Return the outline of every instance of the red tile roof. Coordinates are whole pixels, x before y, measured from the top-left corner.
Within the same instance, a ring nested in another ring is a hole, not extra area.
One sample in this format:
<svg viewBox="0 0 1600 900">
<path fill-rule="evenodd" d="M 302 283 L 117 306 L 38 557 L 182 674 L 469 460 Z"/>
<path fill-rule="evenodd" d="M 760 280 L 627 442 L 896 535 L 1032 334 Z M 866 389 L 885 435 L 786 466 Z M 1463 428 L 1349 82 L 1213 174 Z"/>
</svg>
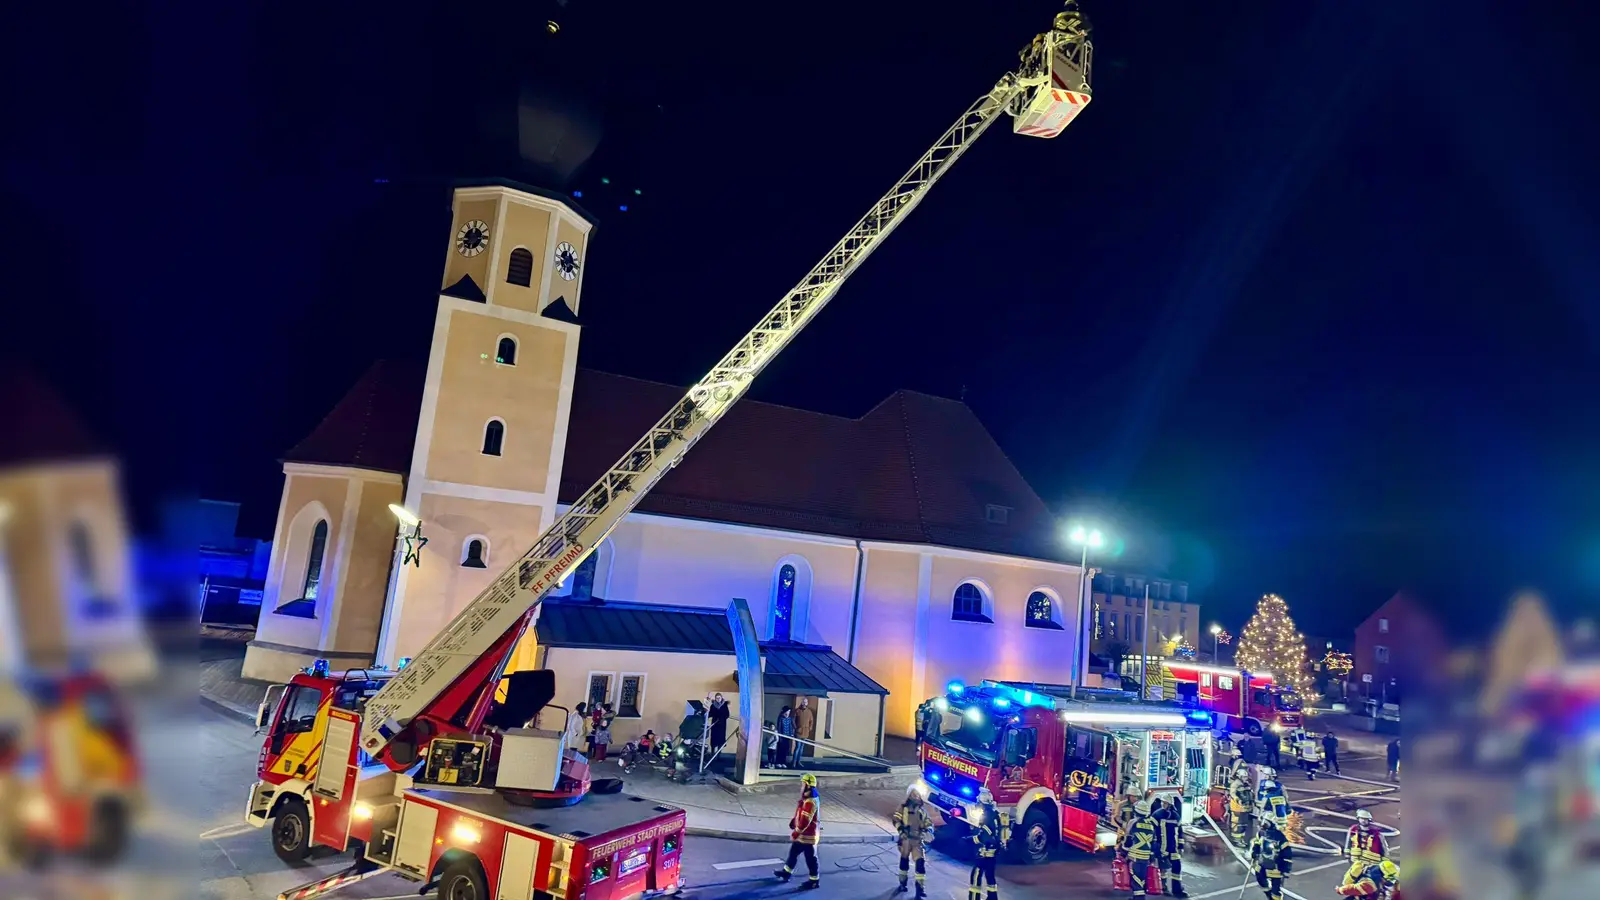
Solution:
<svg viewBox="0 0 1600 900">
<path fill-rule="evenodd" d="M 973 413 L 964 403 L 901 390 L 860 418 L 853 419 L 749 400 L 739 403 L 639 505 L 639 511 L 872 540 L 924 543 L 1055 559 L 1053 517 Z M 286 460 L 408 472 L 420 400 L 421 368 L 383 361 L 372 368 L 308 438 L 288 453 Z M 567 503 L 580 494 L 683 394 L 684 388 L 583 369 L 577 375 L 559 498 Z M 1008 507 L 1005 525 L 987 521 L 988 505 Z"/>
<path fill-rule="evenodd" d="M 104 455 L 106 449 L 56 391 L 33 369 L 19 362 L 0 362 L 0 468 Z"/>
</svg>

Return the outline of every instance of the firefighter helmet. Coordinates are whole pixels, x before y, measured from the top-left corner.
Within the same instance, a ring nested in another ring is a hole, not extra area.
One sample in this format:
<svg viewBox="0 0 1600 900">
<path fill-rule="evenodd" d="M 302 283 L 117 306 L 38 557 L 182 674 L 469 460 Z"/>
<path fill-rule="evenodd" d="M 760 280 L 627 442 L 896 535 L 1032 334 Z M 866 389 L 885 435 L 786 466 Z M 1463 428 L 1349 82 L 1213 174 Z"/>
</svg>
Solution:
<svg viewBox="0 0 1600 900">
<path fill-rule="evenodd" d="M 907 789 L 906 798 L 908 802 L 913 801 L 919 804 L 925 799 L 928 787 L 919 781 L 911 784 Z"/>
<path fill-rule="evenodd" d="M 1380 861 L 1379 867 L 1385 880 L 1398 881 L 1399 877 L 1399 867 L 1392 861 L 1386 858 Z"/>
<path fill-rule="evenodd" d="M 1133 804 L 1134 811 L 1137 815 L 1146 816 L 1151 813 L 1151 802 L 1150 798 L 1146 797 L 1138 800 Z"/>
<path fill-rule="evenodd" d="M 982 805 L 992 805 L 994 801 L 992 793 L 985 787 L 980 789 L 978 796 L 978 802 Z"/>
<path fill-rule="evenodd" d="M 1370 825 L 1373 820 L 1371 813 L 1365 809 L 1361 809 L 1356 812 L 1355 816 L 1358 823 L 1365 825 Z"/>
<path fill-rule="evenodd" d="M 801 783 L 804 787 L 815 788 L 817 784 L 817 778 L 813 773 L 807 772 L 802 774 L 801 779 Z"/>
</svg>

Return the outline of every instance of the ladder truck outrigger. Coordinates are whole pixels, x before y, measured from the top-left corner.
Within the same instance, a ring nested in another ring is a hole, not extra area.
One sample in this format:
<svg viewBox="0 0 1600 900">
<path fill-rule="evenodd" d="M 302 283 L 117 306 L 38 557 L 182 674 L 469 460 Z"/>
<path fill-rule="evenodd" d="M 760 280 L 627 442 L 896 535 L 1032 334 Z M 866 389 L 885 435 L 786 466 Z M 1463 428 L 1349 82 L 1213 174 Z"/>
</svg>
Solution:
<svg viewBox="0 0 1600 900">
<path fill-rule="evenodd" d="M 555 694 L 550 671 L 505 672 L 512 652 L 535 621 L 543 598 L 582 561 L 748 390 L 753 380 L 822 309 L 853 272 L 922 200 L 935 182 L 1002 114 L 1013 116 L 1015 134 L 1056 137 L 1090 101 L 1090 24 L 1072 0 L 1051 25 L 1020 52 L 1021 64 L 980 97 L 794 288 L 516 560 L 399 669 L 332 673 L 321 663 L 289 684 L 275 705 L 263 703 L 257 726 L 269 729 L 245 818 L 258 828 L 271 822 L 274 847 L 287 861 L 303 860 L 313 845 L 357 852 L 351 869 L 281 894 L 279 900 L 307 900 L 387 872 L 436 888 L 445 900 L 545 896 L 567 900 L 611 900 L 678 888 L 684 812 L 615 795 L 589 798 L 588 762 L 569 745 L 567 728 L 543 730 L 536 719 Z"/>
</svg>

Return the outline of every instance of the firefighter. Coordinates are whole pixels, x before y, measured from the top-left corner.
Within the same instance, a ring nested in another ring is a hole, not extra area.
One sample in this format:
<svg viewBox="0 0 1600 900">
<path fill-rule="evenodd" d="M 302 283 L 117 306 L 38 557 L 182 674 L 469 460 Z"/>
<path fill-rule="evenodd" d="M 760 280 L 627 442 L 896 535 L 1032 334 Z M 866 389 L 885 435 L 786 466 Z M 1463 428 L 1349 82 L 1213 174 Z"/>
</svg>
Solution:
<svg viewBox="0 0 1600 900">
<path fill-rule="evenodd" d="M 1251 790 L 1248 766 L 1236 765 L 1232 771 L 1229 787 L 1230 803 L 1230 829 L 1232 842 L 1241 848 L 1247 846 L 1251 836 L 1250 821 L 1255 799 Z"/>
<path fill-rule="evenodd" d="M 921 900 L 926 897 L 925 884 L 925 844 L 932 838 L 933 826 L 919 785 L 913 785 L 908 790 L 905 800 L 894 815 L 899 847 L 899 880 L 897 892 L 906 892 L 911 860 L 915 860 L 916 899 Z"/>
<path fill-rule="evenodd" d="M 816 776 L 808 772 L 801 776 L 802 789 L 791 822 L 791 843 L 785 865 L 773 873 L 780 881 L 788 882 L 800 857 L 804 856 L 810 878 L 800 886 L 802 890 L 818 889 L 819 885 L 819 871 L 816 850 L 820 835 L 820 812 Z"/>
<path fill-rule="evenodd" d="M 968 822 L 972 828 L 972 838 L 977 848 L 977 856 L 970 874 L 969 900 L 998 900 L 996 873 L 997 854 L 1010 840 L 1010 818 L 995 806 L 992 795 L 986 787 L 979 790 L 979 805 L 973 812 L 974 820 Z"/>
<path fill-rule="evenodd" d="M 1256 798 L 1256 814 L 1264 820 L 1271 819 L 1281 830 L 1286 827 L 1290 810 L 1282 785 L 1277 779 L 1277 772 L 1269 767 L 1262 767 L 1259 771 L 1259 785 Z"/>
<path fill-rule="evenodd" d="M 1087 37 L 1091 29 L 1091 25 L 1086 15 L 1079 9 L 1077 0 L 1066 0 L 1064 10 L 1056 15 L 1053 24 L 1054 30 L 1065 34 L 1074 39 L 1079 39 Z"/>
<path fill-rule="evenodd" d="M 1341 854 L 1350 860 L 1351 864 L 1341 884 L 1341 888 L 1357 881 L 1368 866 L 1374 865 L 1387 857 L 1384 840 L 1368 810 L 1363 809 L 1356 812 L 1356 823 L 1348 830 L 1346 840 Z"/>
<path fill-rule="evenodd" d="M 1272 819 L 1264 819 L 1260 824 L 1260 833 L 1251 845 L 1250 858 L 1258 885 L 1263 889 L 1267 900 L 1283 900 L 1283 885 L 1292 868 L 1292 849 L 1287 838 Z"/>
<path fill-rule="evenodd" d="M 1148 890 L 1147 880 L 1149 868 L 1153 859 L 1158 860 L 1162 854 L 1164 830 L 1161 823 L 1152 815 L 1152 806 L 1150 798 L 1142 798 L 1133 804 L 1133 814 L 1119 840 L 1118 855 L 1127 863 L 1132 897 L 1144 897 Z"/>
<path fill-rule="evenodd" d="M 1399 870 L 1397 865 L 1388 859 L 1384 859 L 1375 864 L 1367 866 L 1354 881 L 1341 885 L 1337 890 L 1338 894 L 1345 897 L 1368 898 L 1375 900 L 1392 900 L 1395 896 L 1399 882 Z"/>
<path fill-rule="evenodd" d="M 1167 879 L 1167 894 L 1180 900 L 1188 896 L 1182 884 L 1182 854 L 1186 848 L 1181 820 L 1181 799 L 1173 794 L 1152 814 L 1160 823 L 1163 832 L 1162 837 L 1160 867 Z"/>
</svg>

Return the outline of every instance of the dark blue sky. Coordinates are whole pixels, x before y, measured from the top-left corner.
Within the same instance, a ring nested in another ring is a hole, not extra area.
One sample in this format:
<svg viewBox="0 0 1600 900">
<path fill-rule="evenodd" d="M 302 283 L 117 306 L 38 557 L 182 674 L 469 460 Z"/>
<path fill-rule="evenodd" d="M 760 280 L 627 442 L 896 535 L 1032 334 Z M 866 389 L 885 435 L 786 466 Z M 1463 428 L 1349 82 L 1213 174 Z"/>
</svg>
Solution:
<svg viewBox="0 0 1600 900">
<path fill-rule="evenodd" d="M 1575 4 L 1458 2 L 1166 3 L 1089 1 L 1098 51 L 1093 106 L 1056 141 L 988 133 L 753 390 L 758 399 L 858 415 L 897 387 L 965 398 L 1048 503 L 1114 524 L 1133 552 L 1186 578 L 1232 627 L 1265 590 L 1286 595 L 1308 633 L 1343 631 L 1402 584 L 1467 620 L 1530 584 L 1575 609 L 1600 590 L 1599 273 L 1597 71 L 1580 42 L 1596 23 Z M 69 10 L 38 10 L 6 83 L 22 85 L 4 141 L 0 254 L 12 277 L 3 347 L 34 360 L 124 453 L 139 503 L 183 488 L 245 500 L 249 523 L 271 523 L 280 482 L 275 458 L 310 427 L 375 355 L 424 355 L 448 218 L 444 157 L 478 141 L 473 124 L 450 116 L 452 100 L 493 91 L 534 47 L 540 3 L 476 4 L 471 14 L 392 4 L 357 12 L 255 2 L 192 17 L 128 6 L 85 34 Z M 604 149 L 579 179 L 641 189 L 626 215 L 603 203 L 586 286 L 582 365 L 685 384 L 716 359 L 1014 59 L 1059 7 L 1055 2 L 883 3 L 744 4 L 728 19 L 713 5 L 612 4 L 602 13 L 613 34 L 585 74 L 611 109 Z M 580 41 L 600 0 L 573 0 L 568 36 Z"/>
</svg>

